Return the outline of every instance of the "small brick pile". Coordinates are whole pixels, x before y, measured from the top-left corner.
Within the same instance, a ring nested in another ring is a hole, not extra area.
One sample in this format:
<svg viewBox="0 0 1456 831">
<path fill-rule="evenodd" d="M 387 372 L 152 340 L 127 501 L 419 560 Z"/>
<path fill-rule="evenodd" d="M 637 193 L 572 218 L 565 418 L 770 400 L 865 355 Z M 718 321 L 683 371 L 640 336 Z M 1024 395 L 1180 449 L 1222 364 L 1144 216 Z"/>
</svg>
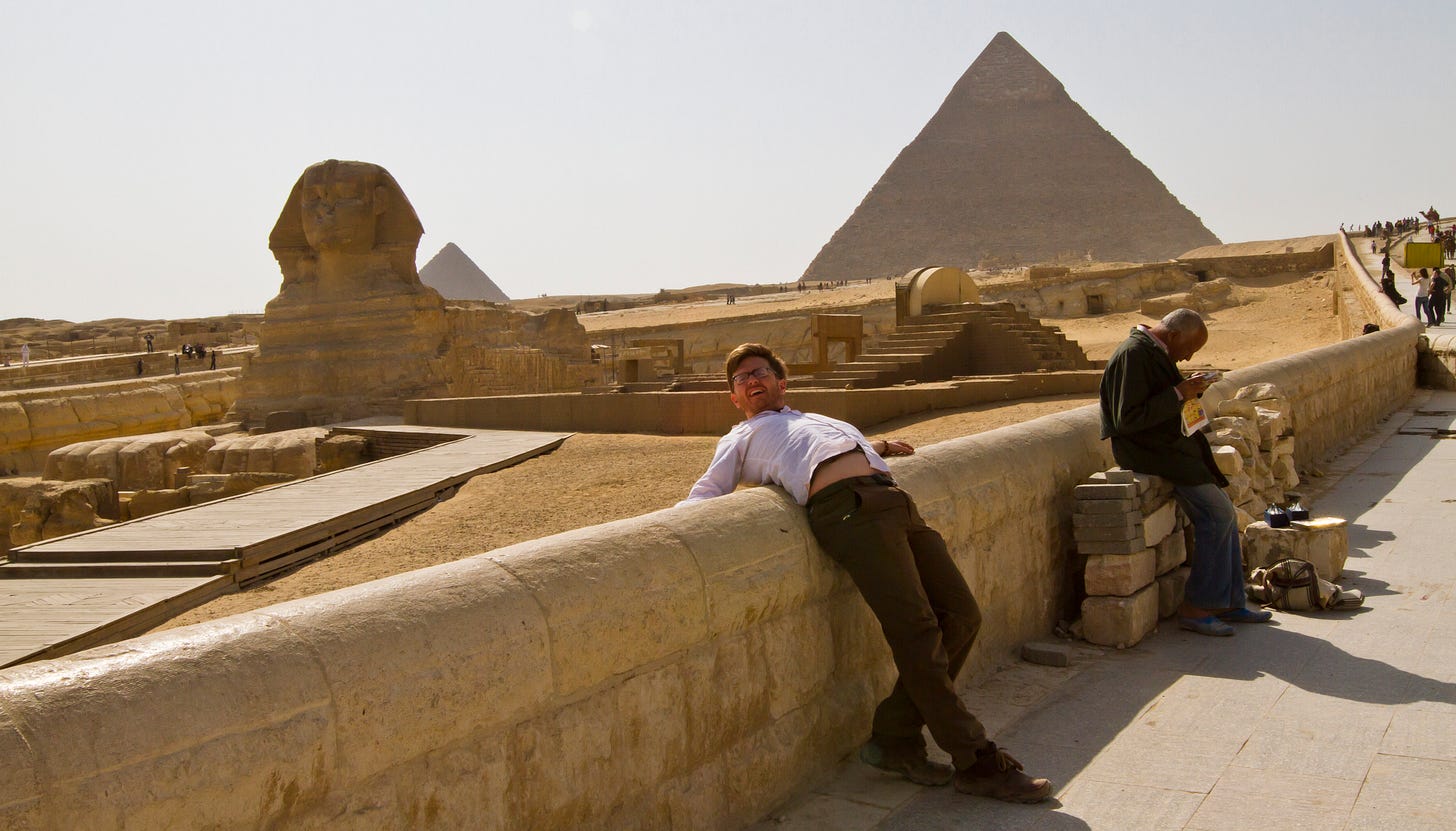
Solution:
<svg viewBox="0 0 1456 831">
<path fill-rule="evenodd" d="M 1188 573 L 1184 565 L 1188 548 L 1184 531 L 1187 522 L 1172 496 L 1172 485 L 1159 477 L 1117 469 L 1094 474 L 1075 489 L 1074 533 L 1080 555 L 1086 556 L 1085 577 L 1086 598 L 1082 605 L 1082 636 L 1091 643 L 1120 648 L 1134 645 L 1155 629 L 1158 619 L 1173 614 L 1181 600 Z"/>
<path fill-rule="evenodd" d="M 1294 463 L 1294 433 L 1291 408 L 1279 388 L 1263 382 L 1240 388 L 1233 398 L 1221 401 L 1215 409 L 1217 416 L 1210 419 L 1207 436 L 1214 452 L 1215 461 L 1230 483 L 1225 491 L 1238 509 L 1243 512 L 1239 524 L 1241 529 L 1260 516 L 1270 503 L 1284 504 L 1287 490 L 1296 487 L 1300 482 Z"/>
</svg>

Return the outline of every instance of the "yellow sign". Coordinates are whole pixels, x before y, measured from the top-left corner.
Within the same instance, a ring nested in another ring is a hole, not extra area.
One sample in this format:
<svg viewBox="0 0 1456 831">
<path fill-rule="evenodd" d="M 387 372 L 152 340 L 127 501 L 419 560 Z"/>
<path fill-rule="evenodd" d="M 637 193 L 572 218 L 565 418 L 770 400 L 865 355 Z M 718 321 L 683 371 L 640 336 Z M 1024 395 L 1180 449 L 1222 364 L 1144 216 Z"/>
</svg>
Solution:
<svg viewBox="0 0 1456 831">
<path fill-rule="evenodd" d="M 1409 269 L 1426 267 L 1432 268 L 1444 266 L 1444 261 L 1441 243 L 1435 242 L 1406 242 L 1402 265 Z"/>
</svg>

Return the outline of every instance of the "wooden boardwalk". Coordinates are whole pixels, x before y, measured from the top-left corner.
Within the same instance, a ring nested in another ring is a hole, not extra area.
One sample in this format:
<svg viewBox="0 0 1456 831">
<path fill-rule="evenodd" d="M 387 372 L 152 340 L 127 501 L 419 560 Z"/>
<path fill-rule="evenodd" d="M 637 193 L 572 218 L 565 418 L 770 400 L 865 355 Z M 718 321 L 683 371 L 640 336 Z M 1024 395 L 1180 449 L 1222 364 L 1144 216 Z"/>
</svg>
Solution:
<svg viewBox="0 0 1456 831">
<path fill-rule="evenodd" d="M 350 429 L 373 436 L 445 442 L 401 455 L 212 502 L 15 548 L 0 569 L 0 667 L 64 654 L 137 634 L 213 597 L 350 545 L 450 496 L 470 477 L 512 465 L 558 447 L 570 434 L 400 426 Z"/>
</svg>

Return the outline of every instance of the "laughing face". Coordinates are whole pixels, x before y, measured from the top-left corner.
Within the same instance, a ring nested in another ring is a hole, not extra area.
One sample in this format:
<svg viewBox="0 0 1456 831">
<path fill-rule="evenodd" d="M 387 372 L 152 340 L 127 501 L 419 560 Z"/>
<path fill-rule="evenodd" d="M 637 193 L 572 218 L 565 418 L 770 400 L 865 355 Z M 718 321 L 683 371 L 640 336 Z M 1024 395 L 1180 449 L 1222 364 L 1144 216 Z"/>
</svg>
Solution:
<svg viewBox="0 0 1456 831">
<path fill-rule="evenodd" d="M 775 410 L 783 408 L 787 384 L 786 380 L 775 375 L 768 361 L 758 356 L 751 356 L 739 362 L 734 373 L 736 378 L 741 378 L 742 382 L 733 382 L 730 398 L 734 405 L 748 418 L 768 410 Z"/>
</svg>

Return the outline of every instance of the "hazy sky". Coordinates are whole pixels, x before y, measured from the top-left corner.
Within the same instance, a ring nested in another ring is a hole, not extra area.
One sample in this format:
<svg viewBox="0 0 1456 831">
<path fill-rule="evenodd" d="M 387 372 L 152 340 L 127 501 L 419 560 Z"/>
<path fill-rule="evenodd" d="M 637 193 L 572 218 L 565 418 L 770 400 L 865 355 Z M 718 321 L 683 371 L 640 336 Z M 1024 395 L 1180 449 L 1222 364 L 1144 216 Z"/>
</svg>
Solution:
<svg viewBox="0 0 1456 831">
<path fill-rule="evenodd" d="M 170 318 L 261 311 L 282 280 L 266 240 L 294 181 L 308 164 L 331 157 L 376 162 L 393 172 L 425 225 L 419 265 L 453 240 L 509 295 L 642 292 L 712 282 L 776 282 L 796 279 L 998 30 L 1006 30 L 1062 82 L 1071 96 L 1146 165 L 1224 242 L 1329 233 L 1341 223 L 1407 215 L 1431 205 L 1456 213 L 1456 97 L 1450 72 L 1456 3 L 1256 2 L 939 2 L 846 0 L 366 2 L 0 0 L 0 155 L 5 167 L 0 244 L 1 318 Z"/>
</svg>

